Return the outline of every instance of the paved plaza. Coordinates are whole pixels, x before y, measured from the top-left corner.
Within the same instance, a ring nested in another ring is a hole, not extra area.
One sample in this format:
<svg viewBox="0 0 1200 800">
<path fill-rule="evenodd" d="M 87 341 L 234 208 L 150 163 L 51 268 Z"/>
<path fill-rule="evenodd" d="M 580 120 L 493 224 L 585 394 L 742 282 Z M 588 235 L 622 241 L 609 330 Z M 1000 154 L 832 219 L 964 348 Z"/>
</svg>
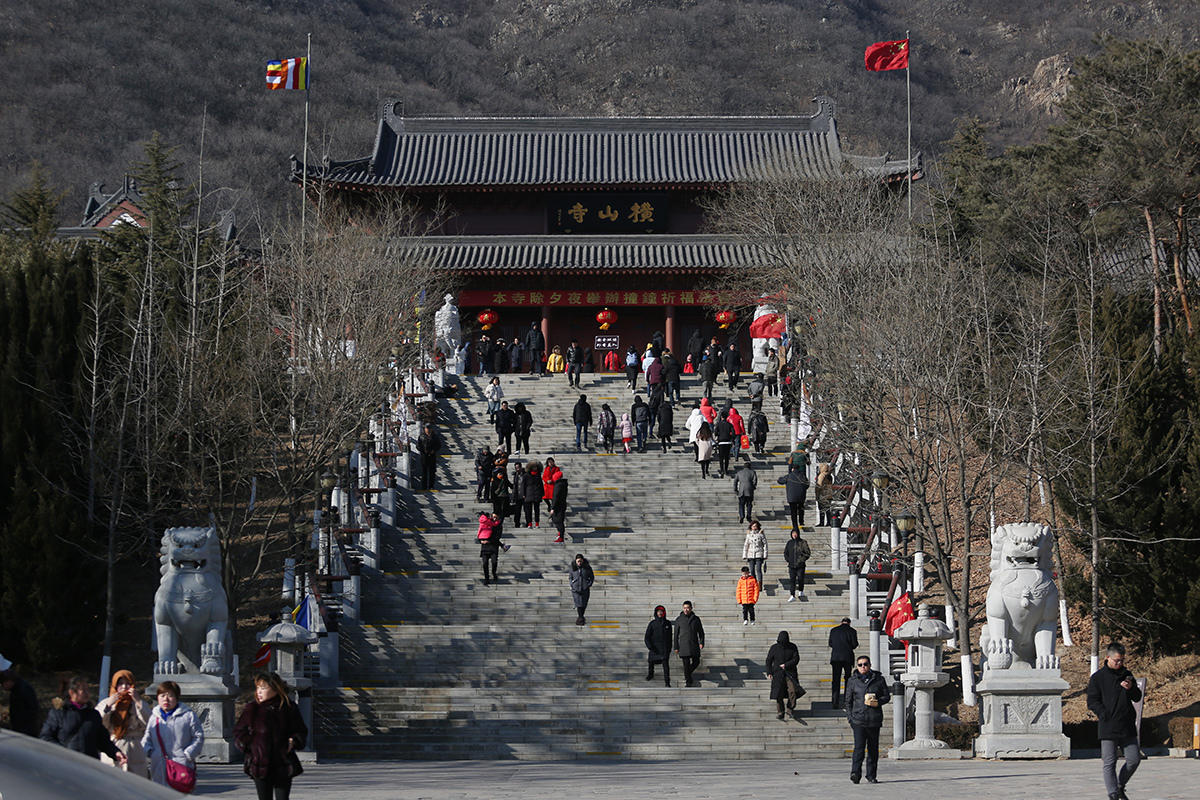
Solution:
<svg viewBox="0 0 1200 800">
<path fill-rule="evenodd" d="M 560 800 L 572 797 L 621 798 L 741 798 L 909 798 L 924 800 L 970 798 L 1051 798 L 1069 800 L 1105 797 L 1098 758 L 1063 761 L 995 762 L 976 760 L 956 762 L 880 762 L 880 784 L 850 784 L 848 759 L 795 761 L 624 762 L 606 763 L 583 761 L 535 762 L 492 761 L 327 763 L 309 766 L 294 786 L 293 797 L 329 800 L 450 800 L 454 798 L 519 798 L 523 800 Z M 1162 757 L 1144 760 L 1128 790 L 1132 800 L 1194 800 L 1200 793 L 1200 760 Z M 253 787 L 238 766 L 202 766 L 196 794 L 212 797 L 253 797 Z"/>
</svg>

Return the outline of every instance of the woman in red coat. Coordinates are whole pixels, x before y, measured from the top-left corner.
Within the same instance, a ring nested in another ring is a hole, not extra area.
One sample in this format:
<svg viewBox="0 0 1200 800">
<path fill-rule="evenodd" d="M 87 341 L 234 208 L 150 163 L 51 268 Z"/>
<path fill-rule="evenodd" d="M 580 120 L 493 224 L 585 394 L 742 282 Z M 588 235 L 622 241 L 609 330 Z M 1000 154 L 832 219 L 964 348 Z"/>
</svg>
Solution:
<svg viewBox="0 0 1200 800">
<path fill-rule="evenodd" d="M 563 472 L 556 466 L 553 457 L 547 458 L 541 475 L 543 486 L 543 498 L 549 511 L 552 503 L 555 482 L 563 477 Z"/>
<path fill-rule="evenodd" d="M 277 673 L 260 673 L 255 676 L 255 699 L 244 708 L 234 729 L 234 739 L 244 755 L 244 772 L 253 779 L 259 800 L 285 800 L 289 797 L 292 779 L 303 771 L 295 751 L 304 747 L 308 731 L 296 704 L 289 699 L 286 685 Z"/>
</svg>

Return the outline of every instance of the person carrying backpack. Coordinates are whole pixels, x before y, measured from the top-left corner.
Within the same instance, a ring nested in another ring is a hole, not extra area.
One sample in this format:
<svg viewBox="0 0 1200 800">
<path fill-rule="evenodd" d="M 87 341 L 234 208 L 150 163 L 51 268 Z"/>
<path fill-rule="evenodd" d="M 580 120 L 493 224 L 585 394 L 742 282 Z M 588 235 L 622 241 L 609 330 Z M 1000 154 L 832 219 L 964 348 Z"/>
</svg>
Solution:
<svg viewBox="0 0 1200 800">
<path fill-rule="evenodd" d="M 625 369 L 628 383 L 628 387 L 632 393 L 636 393 L 637 378 L 640 371 L 640 362 L 637 354 L 633 347 L 629 347 L 625 356 Z"/>
<path fill-rule="evenodd" d="M 806 540 L 801 537 L 799 530 L 793 529 L 784 551 L 784 559 L 788 567 L 791 594 L 787 602 L 794 602 L 798 597 L 805 598 L 804 589 L 806 563 L 811 554 L 811 549 Z"/>
<path fill-rule="evenodd" d="M 605 448 L 607 453 L 612 453 L 613 449 L 617 424 L 617 420 L 615 414 L 607 403 L 603 403 L 599 417 L 598 424 L 598 430 L 602 443 Z"/>
<path fill-rule="evenodd" d="M 479 518 L 479 525 L 477 533 L 477 542 L 481 545 L 480 556 L 482 561 L 484 585 L 489 585 L 494 582 L 498 581 L 498 555 L 502 546 L 501 540 L 502 530 L 502 518 L 496 514 L 482 513 Z"/>
</svg>

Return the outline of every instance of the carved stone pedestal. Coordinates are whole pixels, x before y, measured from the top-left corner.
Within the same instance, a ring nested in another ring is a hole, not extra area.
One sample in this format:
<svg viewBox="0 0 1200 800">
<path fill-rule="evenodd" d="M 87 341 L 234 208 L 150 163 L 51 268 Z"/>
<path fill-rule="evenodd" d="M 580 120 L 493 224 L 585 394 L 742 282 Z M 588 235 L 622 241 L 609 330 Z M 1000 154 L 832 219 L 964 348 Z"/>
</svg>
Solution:
<svg viewBox="0 0 1200 800">
<path fill-rule="evenodd" d="M 1070 754 L 1070 741 L 1062 732 L 1062 694 L 1070 685 L 1062 679 L 1059 669 L 1014 669 L 986 670 L 976 690 L 980 697 L 982 721 L 981 734 L 975 741 L 976 756 L 1000 759 L 1027 759 L 1068 758 Z"/>
<path fill-rule="evenodd" d="M 153 686 L 167 680 L 172 680 L 179 684 L 182 694 L 181 701 L 192 709 L 202 725 L 205 741 L 197 762 L 232 763 L 240 759 L 240 754 L 233 742 L 232 730 L 236 721 L 234 704 L 240 690 L 231 676 L 201 675 L 186 674 L 180 675 L 163 675 L 155 674 Z M 148 698 L 148 702 L 154 703 L 154 698 Z"/>
</svg>

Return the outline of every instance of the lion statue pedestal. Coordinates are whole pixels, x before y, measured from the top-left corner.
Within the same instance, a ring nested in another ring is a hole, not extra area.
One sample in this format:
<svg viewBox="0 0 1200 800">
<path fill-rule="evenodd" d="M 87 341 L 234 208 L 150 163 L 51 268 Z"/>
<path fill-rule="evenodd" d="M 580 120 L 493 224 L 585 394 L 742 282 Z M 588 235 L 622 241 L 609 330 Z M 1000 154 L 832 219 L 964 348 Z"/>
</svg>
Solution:
<svg viewBox="0 0 1200 800">
<path fill-rule="evenodd" d="M 1062 732 L 1062 694 L 1070 685 L 1062 679 L 1055 650 L 1058 618 L 1058 591 L 1052 577 L 1052 534 L 1047 526 L 1028 522 L 997 527 L 992 536 L 991 581 L 986 600 L 987 624 L 980 637 L 983 677 L 976 689 L 981 699 L 981 736 L 975 740 L 976 754 L 988 758 L 1010 759 L 1063 758 L 1070 757 L 1070 741 Z"/>
<path fill-rule="evenodd" d="M 177 528 L 166 529 L 161 542 L 161 581 L 154 600 L 154 648 L 158 655 L 153 670 L 154 686 L 168 679 L 179 684 L 183 701 L 194 710 L 204 730 L 205 743 L 197 760 L 213 763 L 232 763 L 238 755 L 233 744 L 234 702 L 239 693 L 237 677 L 232 670 L 232 643 L 228 623 L 228 601 L 221 579 L 220 546 L 215 528 Z"/>
</svg>

